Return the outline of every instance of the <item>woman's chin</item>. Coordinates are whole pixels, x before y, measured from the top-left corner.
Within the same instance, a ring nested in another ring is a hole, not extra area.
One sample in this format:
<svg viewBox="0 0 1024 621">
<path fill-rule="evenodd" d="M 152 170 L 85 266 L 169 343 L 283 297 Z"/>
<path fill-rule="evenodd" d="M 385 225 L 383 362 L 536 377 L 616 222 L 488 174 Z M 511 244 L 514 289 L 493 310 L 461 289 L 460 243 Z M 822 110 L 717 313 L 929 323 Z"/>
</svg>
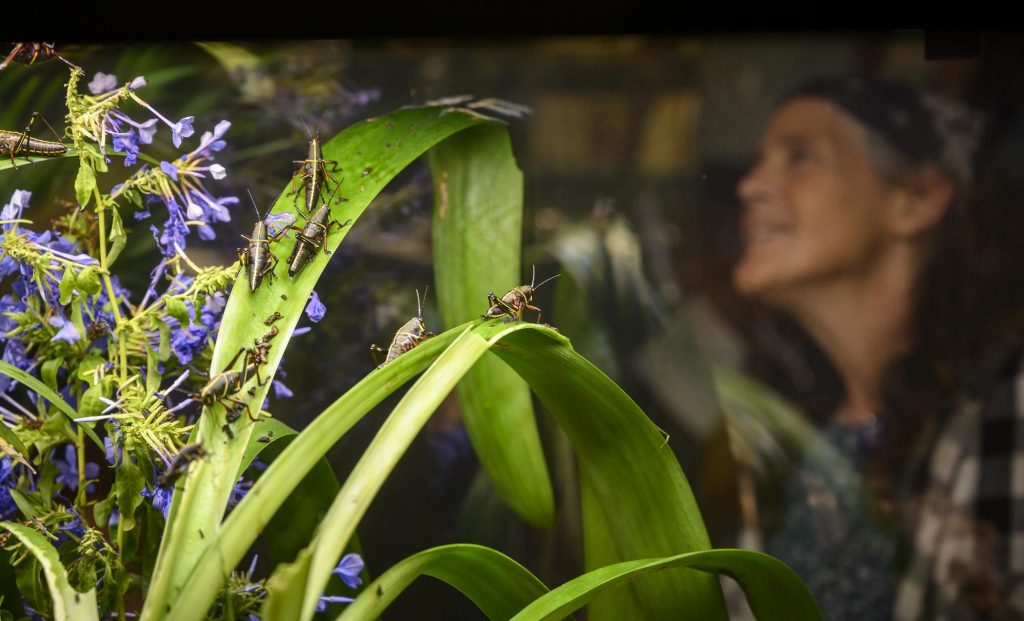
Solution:
<svg viewBox="0 0 1024 621">
<path fill-rule="evenodd" d="M 732 275 L 733 287 L 742 295 L 773 306 L 779 304 L 786 296 L 788 280 L 768 262 L 745 259 L 735 266 Z"/>
</svg>

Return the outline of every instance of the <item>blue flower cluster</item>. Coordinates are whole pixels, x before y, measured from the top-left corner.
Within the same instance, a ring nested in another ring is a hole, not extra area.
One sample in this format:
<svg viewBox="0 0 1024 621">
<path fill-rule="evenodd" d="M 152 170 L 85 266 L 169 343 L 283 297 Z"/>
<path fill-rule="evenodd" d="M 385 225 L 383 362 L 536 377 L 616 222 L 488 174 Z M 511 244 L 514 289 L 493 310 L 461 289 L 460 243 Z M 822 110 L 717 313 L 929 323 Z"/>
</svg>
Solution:
<svg viewBox="0 0 1024 621">
<path fill-rule="evenodd" d="M 62 273 L 67 266 L 81 268 L 98 266 L 98 261 L 85 254 L 81 254 L 76 244 L 54 230 L 37 233 L 19 226 L 32 193 L 16 189 L 11 199 L 0 211 L 0 230 L 3 234 L 1 245 L 17 244 L 20 249 L 47 257 L 43 263 L 17 260 L 7 251 L 0 261 L 0 282 L 11 276 L 17 276 L 11 284 L 11 292 L 0 297 L 0 334 L 4 343 L 2 360 L 26 371 L 33 369 L 39 362 L 29 355 L 35 328 L 41 328 L 49 333 L 49 342 L 71 345 L 79 342 L 86 336 L 68 316 L 61 304 L 59 287 Z M 94 325 L 113 325 L 113 318 L 109 310 L 110 302 L 106 289 L 94 296 L 90 296 L 82 306 L 83 329 Z M 119 305 L 130 296 L 129 292 L 121 287 L 116 276 L 112 276 L 111 281 Z M 90 341 L 89 347 L 100 352 L 106 348 L 106 338 L 97 338 Z M 0 392 L 10 391 L 15 383 L 6 376 L 0 376 Z M 28 325 L 20 324 L 16 317 L 31 317 L 35 322 Z"/>
</svg>

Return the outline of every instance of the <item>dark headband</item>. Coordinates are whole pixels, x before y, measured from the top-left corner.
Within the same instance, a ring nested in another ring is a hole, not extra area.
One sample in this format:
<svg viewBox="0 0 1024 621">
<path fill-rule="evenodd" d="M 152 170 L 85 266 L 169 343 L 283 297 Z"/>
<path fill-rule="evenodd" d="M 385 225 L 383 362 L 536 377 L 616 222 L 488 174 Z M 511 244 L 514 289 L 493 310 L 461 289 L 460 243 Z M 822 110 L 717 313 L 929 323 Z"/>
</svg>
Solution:
<svg viewBox="0 0 1024 621">
<path fill-rule="evenodd" d="M 914 162 L 931 161 L 942 161 L 944 142 L 932 114 L 926 106 L 921 95 L 914 89 L 902 83 L 848 77 L 844 78 L 816 78 L 806 83 L 784 96 L 781 101 L 805 96 L 822 99 L 838 105 L 849 114 L 881 134 L 898 150 Z"/>
</svg>

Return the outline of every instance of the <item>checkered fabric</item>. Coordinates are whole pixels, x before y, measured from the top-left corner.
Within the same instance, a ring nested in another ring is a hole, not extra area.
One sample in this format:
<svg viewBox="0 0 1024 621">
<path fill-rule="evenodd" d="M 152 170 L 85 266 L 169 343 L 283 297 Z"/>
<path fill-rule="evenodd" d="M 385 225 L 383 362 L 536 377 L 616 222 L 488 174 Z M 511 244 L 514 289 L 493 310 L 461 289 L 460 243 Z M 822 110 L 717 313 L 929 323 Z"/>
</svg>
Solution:
<svg viewBox="0 0 1024 621">
<path fill-rule="evenodd" d="M 909 565 L 898 590 L 894 615 L 895 621 L 988 619 L 996 621 L 1024 619 L 1024 358 L 1018 357 L 984 400 L 963 400 L 940 434 L 929 462 L 928 482 L 920 506 Z"/>
</svg>

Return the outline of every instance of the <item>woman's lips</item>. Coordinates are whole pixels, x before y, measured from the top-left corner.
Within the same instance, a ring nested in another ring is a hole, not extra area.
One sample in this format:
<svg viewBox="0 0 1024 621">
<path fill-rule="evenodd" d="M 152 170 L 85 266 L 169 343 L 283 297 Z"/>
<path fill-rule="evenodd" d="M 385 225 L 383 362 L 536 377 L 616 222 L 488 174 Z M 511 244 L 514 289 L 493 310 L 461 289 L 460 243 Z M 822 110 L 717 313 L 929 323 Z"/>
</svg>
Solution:
<svg viewBox="0 0 1024 621">
<path fill-rule="evenodd" d="M 776 220 L 756 219 L 745 219 L 742 228 L 742 236 L 746 245 L 750 246 L 778 240 L 788 236 L 792 231 L 793 227 L 790 223 Z"/>
</svg>

